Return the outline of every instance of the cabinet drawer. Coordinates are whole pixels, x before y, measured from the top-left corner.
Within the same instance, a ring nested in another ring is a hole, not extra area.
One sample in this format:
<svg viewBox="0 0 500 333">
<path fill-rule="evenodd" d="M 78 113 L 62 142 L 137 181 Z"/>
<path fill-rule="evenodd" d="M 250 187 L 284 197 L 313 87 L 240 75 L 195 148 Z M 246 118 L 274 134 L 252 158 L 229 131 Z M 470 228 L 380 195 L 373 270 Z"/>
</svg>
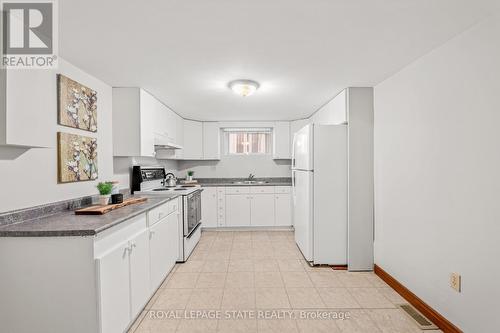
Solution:
<svg viewBox="0 0 500 333">
<path fill-rule="evenodd" d="M 272 194 L 275 192 L 274 187 L 275 186 L 255 186 L 250 188 L 250 193 L 259 193 Z"/>
<path fill-rule="evenodd" d="M 290 193 L 291 191 L 291 186 L 275 186 L 275 193 L 280 194 L 286 193 Z"/>
<path fill-rule="evenodd" d="M 149 226 L 151 226 L 170 214 L 178 210 L 178 199 L 175 199 L 170 201 L 152 209 L 148 212 L 148 218 Z"/>
<path fill-rule="evenodd" d="M 250 188 L 246 186 L 236 186 L 232 187 L 228 187 L 227 186 L 225 194 L 245 194 L 250 193 Z"/>
<path fill-rule="evenodd" d="M 226 192 L 226 191 L 225 187 L 217 187 L 217 193 L 221 194 L 225 194 Z"/>
</svg>

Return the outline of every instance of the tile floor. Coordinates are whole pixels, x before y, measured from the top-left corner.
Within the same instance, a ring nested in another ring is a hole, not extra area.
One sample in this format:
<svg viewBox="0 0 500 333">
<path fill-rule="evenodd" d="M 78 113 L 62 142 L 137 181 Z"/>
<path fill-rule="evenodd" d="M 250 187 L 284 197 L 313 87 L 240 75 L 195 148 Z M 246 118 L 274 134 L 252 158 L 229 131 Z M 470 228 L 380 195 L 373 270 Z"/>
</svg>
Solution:
<svg viewBox="0 0 500 333">
<path fill-rule="evenodd" d="M 200 243 L 186 263 L 176 265 L 129 332 L 139 333 L 200 332 L 246 332 L 305 332 L 309 333 L 324 332 L 380 332 L 403 333 L 421 332 L 416 325 L 394 305 L 406 302 L 398 294 L 371 272 L 353 273 L 342 271 L 334 271 L 329 268 L 313 268 L 308 266 L 297 248 L 291 231 L 209 231 L 203 233 Z M 341 315 L 350 317 L 346 319 L 338 319 Z M 316 315 L 323 315 L 325 319 L 319 319 Z"/>
</svg>

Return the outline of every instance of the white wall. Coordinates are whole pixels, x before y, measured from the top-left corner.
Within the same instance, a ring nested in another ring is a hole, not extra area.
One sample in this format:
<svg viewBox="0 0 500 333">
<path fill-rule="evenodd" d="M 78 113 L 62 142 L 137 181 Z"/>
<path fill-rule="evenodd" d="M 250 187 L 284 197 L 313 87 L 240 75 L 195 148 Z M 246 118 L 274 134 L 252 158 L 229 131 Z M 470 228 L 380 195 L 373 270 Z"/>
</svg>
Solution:
<svg viewBox="0 0 500 333">
<path fill-rule="evenodd" d="M 0 212 L 8 211 L 63 200 L 89 195 L 98 194 L 95 186 L 98 181 L 113 179 L 112 142 L 111 124 L 112 120 L 112 106 L 111 87 L 82 71 L 60 58 L 59 63 L 59 69 L 50 75 L 44 75 L 44 82 L 40 82 L 38 74 L 34 73 L 34 80 L 29 80 L 28 76 L 23 75 L 26 79 L 22 85 L 7 88 L 18 96 L 14 89 L 22 89 L 26 99 L 30 98 L 30 91 L 35 90 L 39 96 L 42 89 L 50 96 L 47 103 L 39 105 L 30 112 L 38 114 L 42 113 L 51 120 L 52 126 L 41 126 L 36 122 L 28 122 L 24 125 L 30 127 L 32 131 L 49 131 L 48 135 L 52 136 L 53 143 L 50 148 L 43 148 L 31 149 L 13 160 L 0 160 L 0 171 L 3 196 L 0 202 Z M 99 180 L 77 183 L 57 184 L 57 140 L 56 135 L 57 131 L 76 133 L 88 136 L 96 135 L 89 132 L 75 130 L 57 125 L 56 73 L 61 73 L 97 91 L 98 101 L 98 156 Z"/>
<path fill-rule="evenodd" d="M 497 15 L 475 26 L 407 67 L 375 88 L 375 218 L 375 262 L 431 306 L 466 332 L 495 332 L 500 326 L 498 307 L 500 272 L 500 152 L 500 17 Z M 463 293 L 457 293 L 450 288 L 448 280 L 451 272 L 462 273 Z"/>
<path fill-rule="evenodd" d="M 330 101 L 322 107 L 308 119 L 312 122 L 322 124 L 339 124 L 343 123 L 347 121 L 347 116 L 346 112 L 347 108 L 346 106 L 347 100 L 346 98 L 347 94 L 347 89 L 344 89 L 338 94 Z"/>
<path fill-rule="evenodd" d="M 152 157 L 114 157 L 113 160 L 115 179 L 119 180 L 122 187 L 125 188 L 130 188 L 132 166 L 136 165 L 149 166 L 161 166 L 165 167 L 166 172 L 173 172 L 177 177 L 178 173 L 178 162 L 175 160 L 157 160 Z"/>
</svg>

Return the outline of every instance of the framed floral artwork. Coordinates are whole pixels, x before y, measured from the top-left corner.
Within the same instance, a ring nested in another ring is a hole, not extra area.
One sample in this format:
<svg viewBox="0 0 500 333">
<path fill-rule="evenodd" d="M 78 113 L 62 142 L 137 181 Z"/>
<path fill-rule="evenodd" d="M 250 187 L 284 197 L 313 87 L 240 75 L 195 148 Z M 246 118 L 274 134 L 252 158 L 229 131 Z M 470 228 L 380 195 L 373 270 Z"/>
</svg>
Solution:
<svg viewBox="0 0 500 333">
<path fill-rule="evenodd" d="M 58 124 L 61 125 L 93 132 L 97 132 L 97 92 L 61 74 L 57 74 Z"/>
<path fill-rule="evenodd" d="M 72 134 L 58 132 L 57 136 L 58 146 L 58 182 L 63 183 L 93 180 L 98 179 L 97 139 L 95 138 Z"/>
</svg>

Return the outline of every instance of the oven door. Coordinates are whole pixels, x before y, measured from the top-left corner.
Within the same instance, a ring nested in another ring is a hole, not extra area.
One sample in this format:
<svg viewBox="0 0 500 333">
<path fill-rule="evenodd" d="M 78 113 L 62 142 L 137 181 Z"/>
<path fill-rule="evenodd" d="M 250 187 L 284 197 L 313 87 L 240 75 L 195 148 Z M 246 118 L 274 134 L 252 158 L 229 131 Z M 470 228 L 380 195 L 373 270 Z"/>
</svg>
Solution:
<svg viewBox="0 0 500 333">
<path fill-rule="evenodd" d="M 184 196 L 184 236 L 189 238 L 192 233 L 197 229 L 200 224 L 201 220 L 201 192 L 197 191 L 186 196 Z"/>
</svg>

